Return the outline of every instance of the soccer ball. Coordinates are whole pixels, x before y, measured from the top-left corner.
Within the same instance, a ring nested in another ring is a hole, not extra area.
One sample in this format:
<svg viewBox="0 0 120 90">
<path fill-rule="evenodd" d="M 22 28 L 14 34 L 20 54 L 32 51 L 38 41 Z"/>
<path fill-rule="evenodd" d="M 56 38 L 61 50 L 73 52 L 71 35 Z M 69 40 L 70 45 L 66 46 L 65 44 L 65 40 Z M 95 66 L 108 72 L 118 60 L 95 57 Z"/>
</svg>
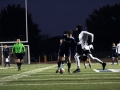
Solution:
<svg viewBox="0 0 120 90">
<path fill-rule="evenodd" d="M 63 74 L 65 72 L 64 68 L 60 68 L 60 74 Z"/>
</svg>

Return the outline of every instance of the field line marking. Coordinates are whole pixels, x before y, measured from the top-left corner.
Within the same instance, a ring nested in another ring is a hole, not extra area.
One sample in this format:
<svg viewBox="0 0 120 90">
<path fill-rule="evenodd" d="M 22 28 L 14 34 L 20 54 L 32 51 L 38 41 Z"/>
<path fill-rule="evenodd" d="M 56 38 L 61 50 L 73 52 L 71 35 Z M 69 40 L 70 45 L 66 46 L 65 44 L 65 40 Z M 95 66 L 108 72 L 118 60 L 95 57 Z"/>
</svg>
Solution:
<svg viewBox="0 0 120 90">
<path fill-rule="evenodd" d="M 49 69 L 56 67 L 58 65 L 51 65 L 53 66 L 43 67 L 45 68 L 40 68 L 29 71 L 18 74 L 13 75 L 5 77 L 0 79 L 0 85 L 2 85 L 8 82 L 16 80 L 20 78 L 28 76 L 36 73 L 39 72 Z"/>
<path fill-rule="evenodd" d="M 87 77 L 83 78 L 73 78 L 69 77 L 71 78 L 58 78 L 56 79 L 57 78 L 44 79 L 39 78 L 41 79 L 36 78 L 38 79 L 31 79 L 33 78 L 28 79 L 30 78 L 26 79 L 19 79 L 22 81 L 33 81 L 31 80 L 35 81 L 46 80 L 62 80 L 60 79 L 69 80 L 77 80 L 75 79 L 79 80 L 84 79 L 84 80 L 91 79 L 102 79 L 100 78 L 107 79 L 120 79 L 120 77 L 100 77 L 102 78 L 96 77 L 91 77 L 87 78 L 89 77 L 85 78 Z"/>
<path fill-rule="evenodd" d="M 120 82 L 101 82 L 93 83 L 95 82 L 91 83 L 80 83 L 82 82 L 78 83 L 66 83 L 62 82 L 64 83 L 52 83 L 38 84 L 32 84 L 34 83 L 30 84 L 11 84 L 9 85 L 7 84 L 3 86 L 25 86 L 23 85 L 30 86 L 37 86 L 50 85 L 85 85 L 85 84 L 89 85 L 102 84 L 100 85 L 107 84 L 120 84 Z"/>
</svg>

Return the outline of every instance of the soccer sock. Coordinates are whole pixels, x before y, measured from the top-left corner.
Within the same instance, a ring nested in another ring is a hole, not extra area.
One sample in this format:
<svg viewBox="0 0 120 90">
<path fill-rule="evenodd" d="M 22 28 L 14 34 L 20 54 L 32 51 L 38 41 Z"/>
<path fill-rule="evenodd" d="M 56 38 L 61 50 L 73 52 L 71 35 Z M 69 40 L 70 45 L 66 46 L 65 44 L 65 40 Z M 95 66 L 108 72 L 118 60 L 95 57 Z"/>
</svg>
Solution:
<svg viewBox="0 0 120 90">
<path fill-rule="evenodd" d="M 20 63 L 20 68 L 22 64 L 23 63 Z"/>
<path fill-rule="evenodd" d="M 89 66 L 91 69 L 91 62 L 89 62 Z"/>
<path fill-rule="evenodd" d="M 71 67 L 71 63 L 68 63 L 68 69 L 72 68 Z"/>
<path fill-rule="evenodd" d="M 75 56 L 75 58 L 77 69 L 80 69 L 80 63 L 79 56 Z"/>
<path fill-rule="evenodd" d="M 80 69 L 80 61 L 78 56 L 77 59 L 77 69 Z"/>
<path fill-rule="evenodd" d="M 60 69 L 61 63 L 61 61 L 58 61 L 58 69 Z"/>
<path fill-rule="evenodd" d="M 17 66 L 19 66 L 19 63 L 17 61 Z"/>
</svg>

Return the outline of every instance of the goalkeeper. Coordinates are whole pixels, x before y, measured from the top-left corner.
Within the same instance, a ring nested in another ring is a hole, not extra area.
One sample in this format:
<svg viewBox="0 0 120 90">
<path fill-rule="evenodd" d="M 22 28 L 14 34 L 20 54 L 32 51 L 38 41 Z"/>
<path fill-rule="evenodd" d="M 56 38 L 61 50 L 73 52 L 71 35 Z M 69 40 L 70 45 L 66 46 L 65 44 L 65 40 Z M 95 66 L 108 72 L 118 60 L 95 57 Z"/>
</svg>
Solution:
<svg viewBox="0 0 120 90">
<path fill-rule="evenodd" d="M 15 56 L 17 60 L 16 59 L 17 63 L 18 71 L 22 69 L 21 68 L 22 62 L 21 62 L 23 58 L 23 56 L 24 56 L 26 51 L 25 47 L 20 41 L 20 39 L 17 39 L 17 43 L 15 43 L 12 49 L 12 54 L 11 52 L 13 58 L 13 54 L 15 54 Z"/>
</svg>

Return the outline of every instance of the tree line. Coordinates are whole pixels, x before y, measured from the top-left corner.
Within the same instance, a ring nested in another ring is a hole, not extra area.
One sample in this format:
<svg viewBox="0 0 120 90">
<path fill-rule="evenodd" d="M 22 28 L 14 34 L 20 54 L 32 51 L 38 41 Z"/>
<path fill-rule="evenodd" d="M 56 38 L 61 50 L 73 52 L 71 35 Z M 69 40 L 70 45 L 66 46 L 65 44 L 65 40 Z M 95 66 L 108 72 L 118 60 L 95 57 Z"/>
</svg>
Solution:
<svg viewBox="0 0 120 90">
<path fill-rule="evenodd" d="M 87 30 L 90 32 L 94 33 L 94 42 L 95 52 L 107 51 L 111 51 L 111 46 L 113 42 L 118 43 L 120 39 L 119 37 L 120 35 L 120 4 L 116 4 L 112 6 L 107 5 L 102 7 L 98 10 L 94 9 L 93 11 L 94 12 L 90 14 L 88 18 L 86 18 L 86 22 Z M 14 5 L 9 5 L 5 8 L 2 8 L 0 12 L 0 41 L 14 41 L 19 37 L 22 39 L 20 40 L 25 40 L 26 34 L 26 29 L 25 12 L 25 8 L 22 8 L 21 5 L 17 5 L 13 4 Z M 38 27 L 39 25 L 33 22 L 32 20 L 32 16 L 28 11 L 27 17 L 28 15 L 28 43 L 26 43 L 30 45 L 31 56 L 38 56 L 39 54 L 52 53 L 56 52 L 57 54 L 59 47 L 59 40 L 61 36 L 49 37 L 49 35 L 43 35 Z"/>
</svg>

